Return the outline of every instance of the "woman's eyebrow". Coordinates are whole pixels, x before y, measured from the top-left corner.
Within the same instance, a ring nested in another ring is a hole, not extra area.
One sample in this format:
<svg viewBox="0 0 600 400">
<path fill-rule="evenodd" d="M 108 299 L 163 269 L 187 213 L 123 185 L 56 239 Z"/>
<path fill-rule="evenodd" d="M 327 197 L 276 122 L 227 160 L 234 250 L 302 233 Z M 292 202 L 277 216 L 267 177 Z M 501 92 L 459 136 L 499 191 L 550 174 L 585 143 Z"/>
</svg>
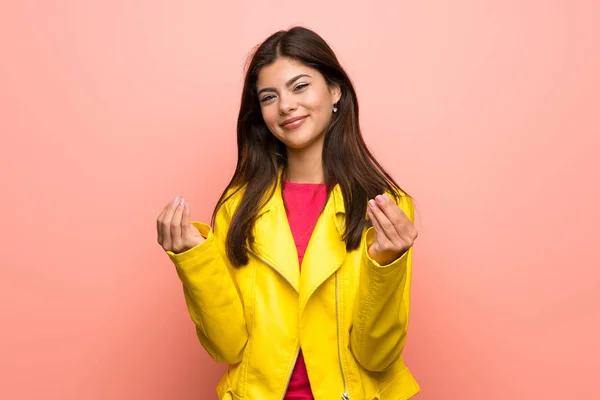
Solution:
<svg viewBox="0 0 600 400">
<path fill-rule="evenodd" d="M 286 82 L 286 86 L 288 86 L 288 87 L 294 83 L 297 80 L 303 77 L 308 77 L 310 78 L 311 76 L 307 74 L 300 74 L 292 78 Z M 267 88 L 263 88 L 259 90 L 257 94 L 259 95 L 264 92 L 274 92 L 277 90 L 274 88 L 269 87 Z"/>
</svg>

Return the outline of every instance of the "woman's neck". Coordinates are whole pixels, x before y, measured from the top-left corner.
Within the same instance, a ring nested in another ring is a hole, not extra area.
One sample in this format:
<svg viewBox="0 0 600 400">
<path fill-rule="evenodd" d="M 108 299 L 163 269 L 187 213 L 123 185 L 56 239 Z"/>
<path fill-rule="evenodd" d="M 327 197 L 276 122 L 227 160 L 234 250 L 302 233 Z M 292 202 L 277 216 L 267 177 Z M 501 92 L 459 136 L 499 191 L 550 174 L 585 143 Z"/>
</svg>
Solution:
<svg viewBox="0 0 600 400">
<path fill-rule="evenodd" d="M 314 146 L 304 149 L 298 150 L 287 148 L 287 172 L 285 179 L 290 182 L 297 183 L 324 183 L 324 175 L 322 157 L 322 146 Z"/>
</svg>

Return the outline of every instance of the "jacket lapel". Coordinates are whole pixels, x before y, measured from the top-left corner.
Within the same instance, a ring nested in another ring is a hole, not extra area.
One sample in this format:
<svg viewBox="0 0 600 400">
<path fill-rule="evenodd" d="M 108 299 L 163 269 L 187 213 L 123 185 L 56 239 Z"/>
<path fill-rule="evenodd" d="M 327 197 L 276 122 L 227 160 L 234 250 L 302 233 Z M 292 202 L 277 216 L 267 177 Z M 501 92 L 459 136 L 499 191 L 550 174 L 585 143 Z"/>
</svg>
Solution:
<svg viewBox="0 0 600 400">
<path fill-rule="evenodd" d="M 338 185 L 332 191 L 324 210 L 317 222 L 305 253 L 300 276 L 300 287 L 299 312 L 301 316 L 308 301 L 317 288 L 338 270 L 346 256 L 346 245 L 342 238 L 343 226 L 345 219 L 345 211 L 343 205 L 343 199 Z"/>
<path fill-rule="evenodd" d="M 260 258 L 278 273 L 299 293 L 301 314 L 310 297 L 321 284 L 337 271 L 344 259 L 346 254 L 345 242 L 342 240 L 343 226 L 345 219 L 345 210 L 341 190 L 338 185 L 333 188 L 324 209 L 319 218 L 310 239 L 303 259 L 302 272 L 298 263 L 298 256 L 294 240 L 290 228 L 283 202 L 280 183 L 278 182 L 275 193 L 262 209 L 255 225 L 255 247 Z"/>
<path fill-rule="evenodd" d="M 255 241 L 255 246 L 258 253 L 257 256 L 262 259 L 291 285 L 296 292 L 299 292 L 299 280 L 300 274 L 298 260 L 298 255 L 285 210 L 282 197 L 281 186 L 278 184 L 275 192 L 272 197 L 266 204 L 260 212 L 260 216 L 256 222 L 254 235 Z"/>
</svg>

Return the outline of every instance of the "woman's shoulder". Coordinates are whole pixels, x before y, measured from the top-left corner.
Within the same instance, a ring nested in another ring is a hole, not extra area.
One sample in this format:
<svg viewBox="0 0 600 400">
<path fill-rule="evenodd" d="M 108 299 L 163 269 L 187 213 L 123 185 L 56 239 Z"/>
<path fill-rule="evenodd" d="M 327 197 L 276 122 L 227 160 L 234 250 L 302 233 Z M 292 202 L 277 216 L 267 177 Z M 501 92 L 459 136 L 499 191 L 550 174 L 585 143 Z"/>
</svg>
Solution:
<svg viewBox="0 0 600 400">
<path fill-rule="evenodd" d="M 221 208 L 225 208 L 228 213 L 232 212 L 240 203 L 242 198 L 245 191 L 245 185 L 243 186 L 229 186 L 225 191 L 220 202 Z"/>
</svg>

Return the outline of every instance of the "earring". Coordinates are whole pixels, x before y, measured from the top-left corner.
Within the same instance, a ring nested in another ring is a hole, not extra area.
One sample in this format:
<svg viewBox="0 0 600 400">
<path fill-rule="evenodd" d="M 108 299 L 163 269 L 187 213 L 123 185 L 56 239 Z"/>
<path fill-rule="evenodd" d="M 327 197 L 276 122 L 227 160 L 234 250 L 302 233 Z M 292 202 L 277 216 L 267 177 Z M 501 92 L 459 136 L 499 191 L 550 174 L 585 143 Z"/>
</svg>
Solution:
<svg viewBox="0 0 600 400">
<path fill-rule="evenodd" d="M 334 113 L 337 112 L 338 109 L 336 105 L 333 106 L 333 111 Z"/>
</svg>

